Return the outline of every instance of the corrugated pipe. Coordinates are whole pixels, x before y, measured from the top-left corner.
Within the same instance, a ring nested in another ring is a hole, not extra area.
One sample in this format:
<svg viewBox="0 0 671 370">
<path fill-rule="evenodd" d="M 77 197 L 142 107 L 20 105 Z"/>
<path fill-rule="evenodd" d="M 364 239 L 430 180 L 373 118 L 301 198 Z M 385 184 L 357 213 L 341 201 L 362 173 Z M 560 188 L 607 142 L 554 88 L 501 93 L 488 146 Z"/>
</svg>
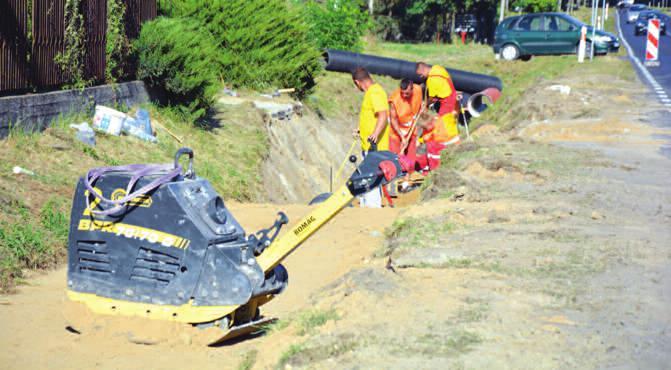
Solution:
<svg viewBox="0 0 671 370">
<path fill-rule="evenodd" d="M 327 49 L 324 53 L 324 58 L 326 63 L 325 68 L 328 71 L 351 73 L 355 69 L 359 67 L 366 68 L 371 74 L 384 75 L 399 79 L 408 78 L 418 83 L 423 82 L 422 78 L 416 74 L 416 63 L 408 61 L 350 52 L 331 49 Z M 502 89 L 502 82 L 498 77 L 459 70 L 456 69 L 446 68 L 450 75 L 454 84 L 456 90 L 469 94 L 476 94 L 490 88 L 494 88 L 500 92 Z"/>
<path fill-rule="evenodd" d="M 498 89 L 494 88 L 488 88 L 484 90 L 473 94 L 464 94 L 461 101 L 467 112 L 470 116 L 476 118 L 480 116 L 482 112 L 486 110 L 488 106 L 494 104 L 500 97 L 501 93 Z"/>
</svg>

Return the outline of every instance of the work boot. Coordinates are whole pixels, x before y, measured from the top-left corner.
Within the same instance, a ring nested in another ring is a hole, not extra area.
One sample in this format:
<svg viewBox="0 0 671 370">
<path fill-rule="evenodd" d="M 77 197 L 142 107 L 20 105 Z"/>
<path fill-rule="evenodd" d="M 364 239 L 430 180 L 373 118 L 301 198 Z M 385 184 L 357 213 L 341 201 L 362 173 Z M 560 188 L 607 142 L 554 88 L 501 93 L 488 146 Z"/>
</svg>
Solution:
<svg viewBox="0 0 671 370">
<path fill-rule="evenodd" d="M 389 193 L 390 197 L 396 198 L 397 196 L 397 181 L 393 180 L 389 185 Z"/>
</svg>

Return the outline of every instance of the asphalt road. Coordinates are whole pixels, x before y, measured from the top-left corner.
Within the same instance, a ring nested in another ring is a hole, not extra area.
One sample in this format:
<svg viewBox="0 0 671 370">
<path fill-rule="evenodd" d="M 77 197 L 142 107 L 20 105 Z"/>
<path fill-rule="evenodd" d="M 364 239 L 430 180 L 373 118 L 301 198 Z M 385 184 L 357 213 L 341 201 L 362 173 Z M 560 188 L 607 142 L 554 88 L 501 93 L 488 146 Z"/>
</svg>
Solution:
<svg viewBox="0 0 671 370">
<path fill-rule="evenodd" d="M 627 24 L 625 19 L 626 11 L 621 11 L 618 16 L 619 18 L 619 32 L 622 43 L 632 57 L 632 61 L 643 81 L 649 85 L 653 90 L 660 102 L 671 111 L 671 36 L 667 35 L 661 35 L 659 45 L 658 55 L 660 66 L 656 67 L 646 67 L 642 64 L 645 62 L 645 53 L 647 38 L 645 34 L 639 36 L 635 36 L 634 31 L 634 23 Z M 665 21 L 668 27 L 670 26 L 668 17 Z"/>
</svg>

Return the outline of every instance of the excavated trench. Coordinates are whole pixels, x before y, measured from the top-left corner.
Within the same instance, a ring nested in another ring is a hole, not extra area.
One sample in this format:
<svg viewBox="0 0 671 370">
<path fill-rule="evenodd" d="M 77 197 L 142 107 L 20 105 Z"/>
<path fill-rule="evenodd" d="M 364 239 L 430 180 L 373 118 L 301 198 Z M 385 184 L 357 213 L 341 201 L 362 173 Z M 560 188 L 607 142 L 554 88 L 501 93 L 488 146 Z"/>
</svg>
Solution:
<svg viewBox="0 0 671 370">
<path fill-rule="evenodd" d="M 342 184 L 353 168 L 349 162 L 343 164 L 354 139 L 349 134 L 356 123 L 343 120 L 322 119 L 310 110 L 304 109 L 301 115 L 295 114 L 288 120 L 268 119 L 266 126 L 270 144 L 269 155 L 262 167 L 263 181 L 265 193 L 263 198 L 275 203 L 306 203 L 318 194 L 326 192 Z M 339 178 L 335 178 L 341 165 L 343 169 Z M 358 144 L 352 150 L 357 151 Z"/>
</svg>

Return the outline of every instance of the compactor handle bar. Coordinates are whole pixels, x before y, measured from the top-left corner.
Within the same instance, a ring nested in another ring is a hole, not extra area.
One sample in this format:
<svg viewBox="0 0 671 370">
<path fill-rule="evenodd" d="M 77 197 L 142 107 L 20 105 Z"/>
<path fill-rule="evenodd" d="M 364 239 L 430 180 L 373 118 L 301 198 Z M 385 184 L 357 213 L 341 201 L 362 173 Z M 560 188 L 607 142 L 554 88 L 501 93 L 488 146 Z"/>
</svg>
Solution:
<svg viewBox="0 0 671 370">
<path fill-rule="evenodd" d="M 184 176 L 190 179 L 195 178 L 195 172 L 193 168 L 193 163 L 194 153 L 192 149 L 187 147 L 182 147 L 176 152 L 174 160 L 174 167 L 175 169 L 180 167 L 179 162 L 180 157 L 184 155 L 188 155 L 188 164 L 187 171 Z"/>
</svg>

